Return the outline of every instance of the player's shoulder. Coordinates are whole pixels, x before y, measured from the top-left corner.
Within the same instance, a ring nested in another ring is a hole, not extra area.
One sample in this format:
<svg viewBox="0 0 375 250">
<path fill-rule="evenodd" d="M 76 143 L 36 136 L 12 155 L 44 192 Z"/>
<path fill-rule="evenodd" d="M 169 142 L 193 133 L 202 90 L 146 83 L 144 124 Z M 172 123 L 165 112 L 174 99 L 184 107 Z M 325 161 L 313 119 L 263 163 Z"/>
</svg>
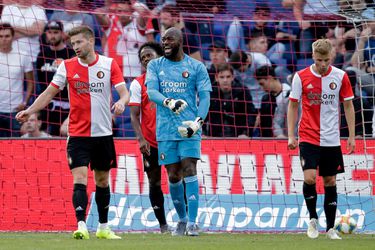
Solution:
<svg viewBox="0 0 375 250">
<path fill-rule="evenodd" d="M 297 74 L 300 78 L 305 76 L 309 76 L 313 75 L 313 74 L 311 70 L 311 66 L 309 66 L 307 67 L 302 69 L 298 71 L 297 70 L 296 76 Z"/>
<path fill-rule="evenodd" d="M 142 75 L 135 77 L 131 84 L 135 83 L 134 84 L 144 85 L 146 76 L 146 73 L 143 73 Z"/>
<path fill-rule="evenodd" d="M 186 54 L 185 53 L 186 59 L 190 64 L 201 67 L 201 66 L 205 67 L 205 65 L 200 61 Z"/>
<path fill-rule="evenodd" d="M 347 73 L 345 71 L 334 66 L 331 66 L 331 70 L 330 74 L 336 75 L 338 76 L 342 76 Z"/>
<path fill-rule="evenodd" d="M 74 57 L 69 59 L 65 59 L 63 62 L 67 65 L 77 64 L 78 62 L 78 57 L 76 56 Z"/>
<path fill-rule="evenodd" d="M 108 57 L 103 55 L 98 55 L 99 58 L 97 59 L 103 63 L 105 63 L 111 65 L 113 61 L 113 58 Z"/>
</svg>

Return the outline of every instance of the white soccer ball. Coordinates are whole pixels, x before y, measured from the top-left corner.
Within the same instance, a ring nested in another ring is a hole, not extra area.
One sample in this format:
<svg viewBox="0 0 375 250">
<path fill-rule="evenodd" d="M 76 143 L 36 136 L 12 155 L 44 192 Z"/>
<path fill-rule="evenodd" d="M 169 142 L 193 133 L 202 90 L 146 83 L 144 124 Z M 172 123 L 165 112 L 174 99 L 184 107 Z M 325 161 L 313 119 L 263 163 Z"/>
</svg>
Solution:
<svg viewBox="0 0 375 250">
<path fill-rule="evenodd" d="M 339 232 L 343 234 L 349 234 L 353 233 L 356 229 L 357 227 L 357 223 L 355 219 L 349 215 L 341 215 L 341 216 L 336 218 L 334 228 Z"/>
</svg>

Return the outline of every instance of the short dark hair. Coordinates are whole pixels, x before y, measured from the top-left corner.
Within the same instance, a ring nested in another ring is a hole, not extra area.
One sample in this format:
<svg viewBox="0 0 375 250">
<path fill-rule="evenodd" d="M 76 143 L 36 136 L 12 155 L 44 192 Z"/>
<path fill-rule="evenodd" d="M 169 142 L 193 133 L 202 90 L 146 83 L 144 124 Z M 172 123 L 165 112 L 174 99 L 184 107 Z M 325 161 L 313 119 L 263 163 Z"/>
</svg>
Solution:
<svg viewBox="0 0 375 250">
<path fill-rule="evenodd" d="M 217 65 L 216 70 L 216 74 L 217 74 L 224 71 L 229 71 L 233 74 L 231 75 L 234 75 L 234 73 L 233 69 L 231 65 L 227 63 L 224 63 Z"/>
<path fill-rule="evenodd" d="M 160 44 L 156 42 L 150 41 L 152 42 L 147 42 L 143 44 L 142 45 L 139 49 L 138 52 L 138 57 L 140 62 L 141 60 L 141 51 L 145 48 L 147 47 L 150 48 L 155 51 L 157 55 L 162 56 L 163 54 L 163 50 Z"/>
<path fill-rule="evenodd" d="M 0 23 L 0 30 L 10 30 L 13 37 L 15 34 L 15 32 L 13 27 L 8 23 Z"/>
<path fill-rule="evenodd" d="M 269 76 L 276 77 L 274 68 L 273 67 L 268 65 L 266 65 L 259 67 L 255 72 L 255 78 L 258 79 L 264 79 L 268 77 Z"/>
<path fill-rule="evenodd" d="M 80 25 L 82 26 L 78 26 L 71 29 L 68 33 L 69 38 L 71 38 L 71 37 L 79 34 L 83 34 L 86 38 L 95 38 L 95 34 L 93 30 L 88 26 L 84 25 Z"/>
<path fill-rule="evenodd" d="M 230 56 L 230 60 L 229 61 L 232 67 L 236 70 L 240 69 L 240 68 L 242 65 L 247 63 L 248 57 L 246 53 L 244 51 L 240 50 L 235 52 Z"/>
</svg>

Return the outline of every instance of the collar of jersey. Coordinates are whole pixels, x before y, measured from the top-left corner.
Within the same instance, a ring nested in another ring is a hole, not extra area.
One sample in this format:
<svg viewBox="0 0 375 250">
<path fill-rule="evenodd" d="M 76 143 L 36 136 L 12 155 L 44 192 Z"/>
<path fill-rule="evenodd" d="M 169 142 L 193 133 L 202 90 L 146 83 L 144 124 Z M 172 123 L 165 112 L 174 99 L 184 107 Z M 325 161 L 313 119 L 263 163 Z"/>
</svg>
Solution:
<svg viewBox="0 0 375 250">
<path fill-rule="evenodd" d="M 313 70 L 313 65 L 314 65 L 313 63 L 310 67 L 310 70 L 314 76 L 319 77 L 319 78 L 324 77 L 330 74 L 332 70 L 332 66 L 330 65 L 328 70 L 327 71 L 324 75 L 321 75 L 317 73 Z"/>
<path fill-rule="evenodd" d="M 78 60 L 78 61 L 80 65 L 87 67 L 93 66 L 94 65 L 98 62 L 99 56 L 97 53 L 95 53 L 96 57 L 95 61 L 93 63 L 89 64 L 83 63 L 79 57 Z"/>
</svg>

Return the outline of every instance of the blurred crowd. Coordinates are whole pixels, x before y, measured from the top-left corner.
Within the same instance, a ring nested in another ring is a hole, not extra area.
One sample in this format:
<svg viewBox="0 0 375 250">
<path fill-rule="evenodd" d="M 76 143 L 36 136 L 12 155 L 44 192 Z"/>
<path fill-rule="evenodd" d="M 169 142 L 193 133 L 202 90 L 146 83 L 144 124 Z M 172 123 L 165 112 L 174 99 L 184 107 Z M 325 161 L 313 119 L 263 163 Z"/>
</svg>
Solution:
<svg viewBox="0 0 375 250">
<path fill-rule="evenodd" d="M 59 136 L 66 136 L 69 110 L 68 92 L 65 88 L 42 113 L 31 116 L 28 122 L 20 125 L 14 118 L 16 113 L 29 105 L 48 86 L 61 61 L 75 56 L 66 34 L 72 28 L 79 25 L 88 25 L 95 31 L 96 39 L 95 50 L 99 53 L 114 58 L 121 68 L 128 87 L 133 79 L 143 72 L 138 56 L 138 48 L 147 41 L 160 41 L 160 37 L 167 28 L 174 27 L 181 29 L 184 39 L 184 52 L 192 57 L 205 63 L 213 86 L 209 113 L 202 131 L 206 137 L 237 137 L 241 138 L 264 137 L 286 138 L 287 133 L 286 114 L 294 72 L 313 64 L 311 44 L 318 38 L 329 38 L 334 48 L 331 64 L 347 72 L 355 94 L 354 105 L 356 113 L 356 137 L 375 137 L 374 99 L 375 95 L 375 0 L 326 0 L 324 7 L 320 0 L 295 0 L 257 1 L 253 0 L 225 1 L 156 0 L 152 1 L 98 0 L 37 0 L 32 2 L 28 0 L 3 0 L 1 6 L 0 43 L 0 137 L 22 137 L 27 138 Z M 121 116 L 113 116 L 114 137 L 135 137 L 130 120 L 130 112 L 128 108 Z M 345 138 L 348 134 L 344 116 L 341 122 L 341 135 Z M 113 90 L 113 100 L 119 99 Z M 244 13 L 242 6 L 249 10 Z"/>
</svg>

